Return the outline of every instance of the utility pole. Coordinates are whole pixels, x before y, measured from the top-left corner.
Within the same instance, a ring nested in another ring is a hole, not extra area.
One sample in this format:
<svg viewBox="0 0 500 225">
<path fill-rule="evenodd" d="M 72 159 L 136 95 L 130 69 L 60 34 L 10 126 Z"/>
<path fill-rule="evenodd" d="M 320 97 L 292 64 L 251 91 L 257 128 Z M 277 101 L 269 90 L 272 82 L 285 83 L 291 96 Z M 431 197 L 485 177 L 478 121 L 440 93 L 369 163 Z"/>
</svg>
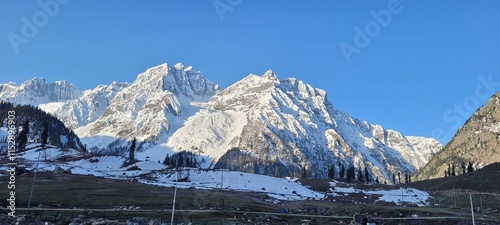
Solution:
<svg viewBox="0 0 500 225">
<path fill-rule="evenodd" d="M 470 193 L 470 198 L 471 208 L 472 220 L 472 224 L 475 225 L 474 211 L 473 207 L 472 196 Z"/>
<path fill-rule="evenodd" d="M 38 168 L 39 163 L 40 155 L 41 154 L 39 150 L 39 152 L 36 166 L 33 180 L 29 198 L 27 210 L 28 210 L 28 215 L 30 211 L 30 207 L 33 193 L 34 189 L 35 182 L 37 174 Z"/>
<path fill-rule="evenodd" d="M 174 221 L 174 216 L 175 208 L 176 200 L 177 184 L 179 178 L 179 174 L 178 173 L 177 178 L 175 182 L 175 186 L 174 193 L 173 203 L 171 215 L 171 225 L 173 225 Z"/>
<path fill-rule="evenodd" d="M 482 197 L 482 193 L 480 196 L 480 210 L 482 211 L 483 210 Z"/>
<path fill-rule="evenodd" d="M 454 186 L 453 193 L 453 204 L 454 204 L 453 208 L 457 208 L 456 201 L 456 190 Z"/>
<path fill-rule="evenodd" d="M 222 192 L 223 188 L 223 181 L 224 169 L 221 169 L 221 187 L 220 191 Z"/>
<path fill-rule="evenodd" d="M 401 185 L 402 194 L 401 197 L 402 195 L 402 199 L 401 203 L 402 207 L 404 206 L 404 189 Z"/>
</svg>

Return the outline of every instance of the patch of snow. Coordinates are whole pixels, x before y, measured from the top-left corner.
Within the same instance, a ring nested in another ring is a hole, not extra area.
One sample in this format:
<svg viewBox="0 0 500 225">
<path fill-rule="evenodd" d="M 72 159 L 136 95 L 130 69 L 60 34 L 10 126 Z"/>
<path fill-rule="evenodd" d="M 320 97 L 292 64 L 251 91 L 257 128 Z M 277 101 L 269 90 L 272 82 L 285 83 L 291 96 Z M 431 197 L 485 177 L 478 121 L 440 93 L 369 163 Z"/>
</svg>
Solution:
<svg viewBox="0 0 500 225">
<path fill-rule="evenodd" d="M 40 104 L 38 106 L 39 108 L 44 111 L 53 115 L 57 115 L 54 113 L 66 103 L 64 102 L 48 102 L 50 103 Z"/>
<path fill-rule="evenodd" d="M 190 150 L 215 160 L 225 154 L 227 150 L 231 148 L 231 141 L 235 138 L 239 137 L 247 121 L 244 112 L 226 111 L 217 111 L 205 109 L 198 112 L 195 116 L 191 117 L 186 121 L 184 126 L 175 132 L 169 140 L 168 146 L 181 150 Z M 211 159 L 204 164 L 205 169 L 209 164 L 210 166 Z"/>
<path fill-rule="evenodd" d="M 490 126 L 485 126 L 484 128 L 494 133 L 500 133 L 500 122 L 496 123 L 495 123 Z"/>
<path fill-rule="evenodd" d="M 186 169 L 181 172 L 179 176 L 174 170 L 156 174 L 155 182 L 140 180 L 141 182 L 171 187 L 176 185 L 175 180 L 179 177 L 183 178 L 188 176 L 189 182 L 177 182 L 177 188 L 183 188 L 212 189 L 217 189 L 265 193 L 274 198 L 282 200 L 295 200 L 316 199 L 320 199 L 324 198 L 324 194 L 311 190 L 298 183 L 286 179 L 256 174 L 235 171 L 215 170 L 191 169 Z"/>
<path fill-rule="evenodd" d="M 429 193 L 412 188 L 401 188 L 394 190 L 383 190 L 369 191 L 365 191 L 366 194 L 382 195 L 379 200 L 387 202 L 392 202 L 398 205 L 405 203 L 412 203 L 422 207 L 427 205 L 426 201 L 429 197 Z"/>
<path fill-rule="evenodd" d="M 427 201 L 429 197 L 429 193 L 412 188 L 404 188 L 388 190 L 360 190 L 353 187 L 338 187 L 336 182 L 330 182 L 331 187 L 330 191 L 338 195 L 344 195 L 346 196 L 353 193 L 363 193 L 367 195 L 380 195 L 378 200 L 386 202 L 392 202 L 398 205 L 405 203 L 410 203 L 415 204 L 418 206 L 427 206 Z"/>
</svg>

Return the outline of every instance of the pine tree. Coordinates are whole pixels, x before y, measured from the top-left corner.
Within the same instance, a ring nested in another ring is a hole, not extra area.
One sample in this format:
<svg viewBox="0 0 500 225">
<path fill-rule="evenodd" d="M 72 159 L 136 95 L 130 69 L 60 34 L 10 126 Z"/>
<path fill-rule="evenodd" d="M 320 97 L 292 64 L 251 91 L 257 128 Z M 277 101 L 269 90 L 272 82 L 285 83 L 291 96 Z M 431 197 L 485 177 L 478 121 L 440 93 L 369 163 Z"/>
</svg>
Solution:
<svg viewBox="0 0 500 225">
<path fill-rule="evenodd" d="M 344 165 L 342 165 L 340 166 L 340 170 L 339 174 L 340 178 L 345 178 L 345 169 Z"/>
<path fill-rule="evenodd" d="M 451 174 L 452 176 L 456 176 L 455 167 L 454 163 L 453 165 L 452 163 L 452 170 Z"/>
<path fill-rule="evenodd" d="M 365 176 L 364 174 L 365 180 L 365 182 L 369 182 L 367 183 L 371 182 L 371 179 L 369 177 L 369 173 L 367 168 L 366 166 L 364 170 Z"/>
<path fill-rule="evenodd" d="M 392 176 L 392 180 L 393 184 L 396 184 L 395 174 L 393 172 Z"/>
<path fill-rule="evenodd" d="M 411 175 L 409 173 L 408 178 L 408 183 L 411 183 Z"/>
<path fill-rule="evenodd" d="M 42 132 L 40 137 L 41 145 L 42 148 L 45 148 L 46 145 L 48 140 L 47 141 L 48 137 L 48 124 L 47 121 L 44 125 L 44 130 Z"/>
<path fill-rule="evenodd" d="M 408 175 L 405 171 L 405 182 L 407 185 L 408 181 Z"/>
<path fill-rule="evenodd" d="M 334 171 L 334 165 L 332 164 L 329 169 L 328 172 L 328 177 L 329 179 L 333 179 L 335 174 Z"/>
<path fill-rule="evenodd" d="M 364 181 L 364 178 L 362 173 L 361 168 L 358 168 L 358 181 Z"/>
<path fill-rule="evenodd" d="M 307 171 L 305 167 L 302 167 L 302 172 L 301 170 L 302 174 L 301 177 L 303 178 L 307 178 Z"/>
<path fill-rule="evenodd" d="M 379 180 L 378 175 L 375 180 L 375 183 L 378 184 L 379 184 Z"/>
<path fill-rule="evenodd" d="M 22 130 L 19 135 L 18 140 L 18 147 L 23 150 L 24 150 L 28 141 L 29 129 L 29 121 L 27 120 L 26 119 L 23 125 Z"/>
<path fill-rule="evenodd" d="M 401 174 L 402 173 L 398 172 L 398 183 L 401 184 Z"/>
<path fill-rule="evenodd" d="M 350 183 L 350 182 L 352 179 L 350 171 L 351 171 L 351 170 L 350 166 L 347 170 L 346 177 L 346 182 L 349 183 Z"/>
<path fill-rule="evenodd" d="M 474 171 L 472 162 L 469 162 L 467 169 L 467 173 L 470 173 Z"/>
<path fill-rule="evenodd" d="M 350 166 L 347 170 L 346 175 L 346 182 L 348 182 L 349 184 L 350 181 L 355 179 L 355 170 L 354 166 Z"/>
<path fill-rule="evenodd" d="M 355 177 L 355 175 L 356 171 L 355 173 L 355 168 L 356 167 L 352 166 L 351 165 L 349 173 L 352 180 L 355 180 L 356 175 Z"/>
<path fill-rule="evenodd" d="M 179 154 L 178 152 L 178 154 L 175 160 L 176 160 L 176 168 L 183 167 L 184 163 L 184 157 L 181 151 Z"/>
<path fill-rule="evenodd" d="M 465 174 L 466 172 L 466 166 L 464 161 L 462 161 L 461 166 L 462 170 L 462 174 Z"/>
<path fill-rule="evenodd" d="M 135 155 L 136 143 L 136 139 L 134 136 L 134 139 L 132 141 L 129 152 L 129 162 L 135 162 Z"/>
<path fill-rule="evenodd" d="M 451 175 L 451 170 L 450 166 L 448 166 L 447 173 L 448 177 L 452 176 Z"/>
</svg>

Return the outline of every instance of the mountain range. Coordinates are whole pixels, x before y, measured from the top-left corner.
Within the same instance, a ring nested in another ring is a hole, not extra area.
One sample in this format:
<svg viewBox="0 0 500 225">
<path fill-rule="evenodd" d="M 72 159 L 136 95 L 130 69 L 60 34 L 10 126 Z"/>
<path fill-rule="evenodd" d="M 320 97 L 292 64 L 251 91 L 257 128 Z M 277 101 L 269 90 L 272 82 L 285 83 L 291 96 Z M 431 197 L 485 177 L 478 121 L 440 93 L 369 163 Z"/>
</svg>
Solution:
<svg viewBox="0 0 500 225">
<path fill-rule="evenodd" d="M 139 75 L 133 83 L 117 82 L 82 91 L 64 81 L 48 83 L 42 78 L 35 78 L 19 85 L 7 84 L 0 85 L 0 99 L 18 104 L 30 104 L 35 105 L 59 118 L 68 127 L 74 129 L 89 151 L 104 152 L 118 148 L 126 150 L 130 140 L 136 137 L 140 144 L 138 157 L 150 156 L 154 160 L 162 160 L 168 154 L 184 150 L 193 151 L 202 157 L 202 167 L 218 167 L 279 176 L 295 176 L 305 170 L 312 177 L 326 177 L 329 168 L 333 166 L 337 176 L 341 167 L 354 166 L 361 169 L 367 168 L 373 178 L 378 177 L 382 181 L 392 182 L 391 176 L 398 173 L 413 173 L 425 166 L 431 157 L 441 151 L 443 145 L 431 138 L 406 136 L 397 131 L 357 119 L 338 109 L 328 100 L 326 92 L 294 78 L 280 79 L 271 69 L 262 75 L 251 74 L 223 90 L 190 66 L 186 67 L 180 63 L 174 65 L 162 64 L 149 69 Z"/>
</svg>

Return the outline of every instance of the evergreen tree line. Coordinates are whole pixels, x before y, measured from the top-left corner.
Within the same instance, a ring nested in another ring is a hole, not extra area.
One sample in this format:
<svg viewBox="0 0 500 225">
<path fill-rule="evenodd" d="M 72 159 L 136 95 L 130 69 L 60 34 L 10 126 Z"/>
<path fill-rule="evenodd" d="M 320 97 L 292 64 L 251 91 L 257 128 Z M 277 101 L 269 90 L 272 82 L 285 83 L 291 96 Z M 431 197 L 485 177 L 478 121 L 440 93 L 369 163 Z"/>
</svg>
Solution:
<svg viewBox="0 0 500 225">
<path fill-rule="evenodd" d="M 363 169 L 360 167 L 357 168 L 353 165 L 346 166 L 339 161 L 337 167 L 333 164 L 329 166 L 328 173 L 328 178 L 332 179 L 335 178 L 342 178 L 346 180 L 346 182 L 356 181 L 360 181 L 368 183 L 376 183 L 376 184 L 380 183 L 379 177 L 374 175 L 369 172 L 368 167 L 366 167 Z M 411 178 L 411 174 L 407 172 L 404 173 L 404 181 L 402 181 L 402 173 L 398 171 L 396 180 L 396 174 L 392 174 L 392 184 L 405 183 L 410 183 L 412 182 Z M 387 184 L 387 181 L 384 181 L 384 184 Z"/>
<path fill-rule="evenodd" d="M 329 167 L 328 174 L 328 178 L 332 179 L 335 178 L 342 178 L 346 179 L 346 182 L 350 182 L 354 180 L 361 181 L 369 183 L 373 182 L 374 183 L 379 183 L 379 180 L 377 176 L 373 180 L 373 175 L 368 171 L 368 167 L 365 167 L 362 171 L 361 167 L 357 167 L 357 171 L 354 165 L 351 165 L 346 168 L 346 166 L 340 162 L 338 162 L 338 174 L 335 170 L 335 165 L 333 164 Z"/>
<path fill-rule="evenodd" d="M 272 172 L 277 172 L 276 171 L 276 167 L 273 167 L 273 171 L 271 169 L 272 165 L 266 166 L 259 164 L 259 159 L 252 155 L 247 152 L 241 150 L 241 149 L 235 147 L 230 149 L 223 155 L 219 159 L 214 165 L 214 169 L 226 169 L 230 170 L 243 171 L 251 173 L 260 174 L 267 174 L 272 175 Z"/>
<path fill-rule="evenodd" d="M 474 171 L 473 165 L 471 161 L 470 160 L 467 166 L 466 165 L 465 161 L 462 161 L 461 166 L 462 171 L 461 172 L 463 174 L 470 173 Z M 459 172 L 457 171 L 456 170 L 455 164 L 451 164 L 451 167 L 449 164 L 447 169 L 445 172 L 445 177 L 456 176 Z"/>
<path fill-rule="evenodd" d="M 392 175 L 392 183 L 395 184 L 399 184 L 397 183 L 401 184 L 403 183 L 407 184 L 412 182 L 411 178 L 411 174 L 410 174 L 407 172 L 404 173 L 404 182 L 401 181 L 401 174 L 402 176 L 401 172 L 398 172 L 397 175 L 397 181 L 396 179 L 396 175 L 394 172 Z"/>
<path fill-rule="evenodd" d="M 188 167 L 191 168 L 198 168 L 200 165 L 197 160 L 195 156 L 196 156 L 195 153 L 189 151 L 183 150 L 185 151 L 178 152 L 171 155 L 171 157 L 168 153 L 163 162 L 164 165 L 170 166 L 174 168 Z"/>
<path fill-rule="evenodd" d="M 126 141 L 125 139 L 119 138 L 115 140 L 106 146 L 101 148 L 95 147 L 95 146 L 87 150 L 92 154 L 95 155 L 104 155 L 121 156 L 125 156 L 128 154 L 127 158 L 130 158 L 130 152 L 132 145 L 135 139 L 134 154 L 135 152 L 139 152 L 144 149 L 143 148 L 145 142 L 141 141 L 137 141 L 135 137 L 134 138 L 131 142 Z"/>
<path fill-rule="evenodd" d="M 0 126 L 2 127 L 7 125 L 8 111 L 15 111 L 15 125 L 18 129 L 16 131 L 16 140 L 19 149 L 23 150 L 30 140 L 40 144 L 43 147 L 48 144 L 56 146 L 60 148 L 71 148 L 85 151 L 85 146 L 81 143 L 79 138 L 72 130 L 67 128 L 59 119 L 41 110 L 37 107 L 29 105 L 16 105 L 8 102 L 0 101 Z M 61 136 L 66 137 L 67 141 L 61 140 Z"/>
<path fill-rule="evenodd" d="M 258 158 L 238 148 L 231 148 L 222 156 L 219 159 L 213 167 L 217 169 L 223 169 L 244 171 L 258 174 L 262 174 L 279 177 L 287 176 L 305 178 L 318 178 L 318 173 L 314 173 L 309 166 L 285 165 L 281 162 L 267 161 L 263 162 Z M 379 177 L 372 175 L 367 167 L 359 167 L 357 168 L 353 165 L 346 165 L 339 161 L 338 160 L 338 165 L 334 164 L 329 165 L 326 172 L 328 178 L 342 178 L 349 182 L 356 180 L 358 181 L 372 183 L 380 183 Z M 171 162 L 172 161 L 171 156 L 167 156 L 163 164 L 174 166 L 176 164 Z M 411 174 L 405 173 L 404 183 L 411 183 Z M 394 173 L 393 175 L 393 184 L 397 184 Z M 401 173 L 398 173 L 399 183 L 401 183 Z M 383 182 L 387 185 L 388 180 Z"/>
</svg>

